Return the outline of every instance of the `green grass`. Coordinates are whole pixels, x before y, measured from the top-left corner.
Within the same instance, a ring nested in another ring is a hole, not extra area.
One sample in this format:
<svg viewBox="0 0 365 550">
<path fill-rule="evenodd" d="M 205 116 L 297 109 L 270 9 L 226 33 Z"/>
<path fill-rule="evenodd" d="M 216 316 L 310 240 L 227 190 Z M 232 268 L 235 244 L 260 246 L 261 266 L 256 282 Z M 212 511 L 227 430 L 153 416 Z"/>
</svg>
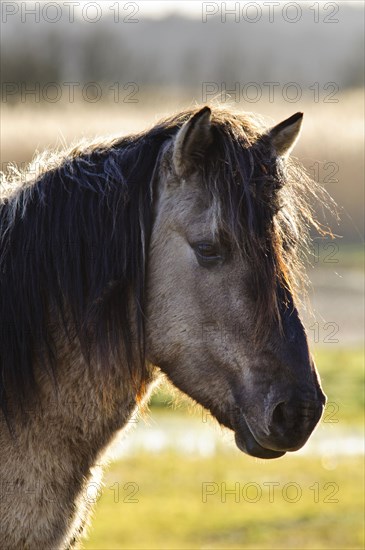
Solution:
<svg viewBox="0 0 365 550">
<path fill-rule="evenodd" d="M 321 378 L 323 387 L 328 399 L 326 410 L 324 416 L 324 421 L 342 424 L 359 424 L 364 422 L 364 351 L 361 349 L 341 349 L 330 351 L 319 348 L 318 350 L 314 349 L 314 355 Z"/>
<path fill-rule="evenodd" d="M 316 267 L 332 269 L 355 269 L 363 271 L 364 269 L 364 248 L 363 243 L 347 242 L 338 237 L 334 239 L 319 239 L 312 242 L 311 248 L 310 265 Z"/>
<path fill-rule="evenodd" d="M 234 451 L 228 454 L 223 453 L 211 458 L 195 458 L 168 453 L 130 458 L 114 465 L 106 476 L 104 489 L 97 508 L 89 539 L 85 545 L 86 550 L 127 549 L 228 549 L 253 548 L 262 550 L 267 548 L 308 549 L 363 549 L 363 471 L 361 458 L 347 458 L 331 464 L 331 470 L 320 460 L 289 455 L 275 461 L 259 461 Z M 228 493 L 224 502 L 224 483 L 228 489 L 238 488 L 237 496 Z M 208 489 L 217 493 L 203 497 L 204 483 L 210 483 Z M 269 483 L 274 491 L 269 495 Z M 129 502 L 133 498 L 138 502 Z"/>
<path fill-rule="evenodd" d="M 253 459 L 232 448 L 207 458 L 170 452 L 143 454 L 127 458 L 115 464 L 107 471 L 104 488 L 98 501 L 89 537 L 84 546 L 85 550 L 148 549 L 254 549 L 347 550 L 364 548 L 364 465 L 362 456 L 340 457 L 328 455 L 317 457 L 289 454 L 277 460 L 265 461 Z M 329 402 L 338 404 L 338 408 L 329 408 L 325 414 L 329 422 L 338 420 L 337 425 L 343 425 L 345 429 L 360 424 L 363 417 L 363 354 L 361 350 L 348 350 L 328 351 L 317 348 L 315 355 Z M 153 399 L 151 414 L 187 415 L 189 400 L 180 396 L 178 411 L 165 406 L 174 399 L 168 386 L 163 386 Z M 237 485 L 239 492 L 236 503 L 235 495 L 227 494 L 223 503 L 224 482 L 229 490 Z M 208 487 L 214 493 L 203 498 L 203 483 L 211 483 Z M 268 483 L 276 483 L 273 495 L 270 499 Z M 300 498 L 294 502 L 297 490 Z"/>
<path fill-rule="evenodd" d="M 364 269 L 364 248 L 363 244 L 340 243 L 339 246 L 339 260 L 341 263 L 341 267 L 345 268 L 346 267 Z"/>
</svg>

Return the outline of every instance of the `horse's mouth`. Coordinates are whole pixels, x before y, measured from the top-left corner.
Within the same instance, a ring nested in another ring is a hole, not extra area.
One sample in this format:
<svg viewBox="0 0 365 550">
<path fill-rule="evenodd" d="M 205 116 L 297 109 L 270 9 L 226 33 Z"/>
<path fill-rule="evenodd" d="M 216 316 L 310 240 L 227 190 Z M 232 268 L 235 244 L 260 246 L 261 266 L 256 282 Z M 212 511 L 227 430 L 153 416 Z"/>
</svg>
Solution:
<svg viewBox="0 0 365 550">
<path fill-rule="evenodd" d="M 239 429 L 235 431 L 235 440 L 236 444 L 239 449 L 247 454 L 258 458 L 269 459 L 278 458 L 284 455 L 287 451 L 280 451 L 267 448 L 264 447 L 259 444 L 252 433 L 248 425 L 245 421 L 241 419 Z"/>
</svg>

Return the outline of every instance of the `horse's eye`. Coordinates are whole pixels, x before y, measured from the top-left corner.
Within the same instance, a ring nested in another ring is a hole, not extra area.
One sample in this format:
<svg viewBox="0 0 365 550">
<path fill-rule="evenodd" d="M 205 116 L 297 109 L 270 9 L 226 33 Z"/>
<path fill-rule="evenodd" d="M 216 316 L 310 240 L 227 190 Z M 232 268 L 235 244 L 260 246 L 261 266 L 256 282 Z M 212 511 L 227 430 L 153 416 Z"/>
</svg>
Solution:
<svg viewBox="0 0 365 550">
<path fill-rule="evenodd" d="M 192 245 L 198 261 L 201 266 L 206 267 L 218 264 L 223 260 L 222 254 L 218 247 L 215 244 L 207 242 L 200 242 Z"/>
</svg>

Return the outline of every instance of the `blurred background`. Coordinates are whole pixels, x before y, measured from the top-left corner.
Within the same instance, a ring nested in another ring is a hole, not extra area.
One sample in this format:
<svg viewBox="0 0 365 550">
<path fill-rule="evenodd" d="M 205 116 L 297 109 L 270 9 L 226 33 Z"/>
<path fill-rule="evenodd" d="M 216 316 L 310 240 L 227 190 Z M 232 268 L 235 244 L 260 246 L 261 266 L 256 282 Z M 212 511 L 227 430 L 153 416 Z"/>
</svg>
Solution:
<svg viewBox="0 0 365 550">
<path fill-rule="evenodd" d="M 304 114 L 303 133 L 294 152 L 314 179 L 322 184 L 336 201 L 340 218 L 327 218 L 336 237 L 330 241 L 314 237 L 309 275 L 311 282 L 310 305 L 302 312 L 328 401 L 323 421 L 303 450 L 272 462 L 250 458 L 236 451 L 231 435 L 165 382 L 153 397 L 149 412 L 134 421 L 127 438 L 113 447 L 111 467 L 107 469 L 104 486 L 91 488 L 89 498 L 98 502 L 85 549 L 299 548 L 336 549 L 363 548 L 363 420 L 364 266 L 363 262 L 364 200 L 364 6 L 362 2 L 234 2 L 167 1 L 115 2 L 1 2 L 1 168 L 5 173 L 13 163 L 25 170 L 37 150 L 63 147 L 84 137 L 138 132 L 155 124 L 162 117 L 197 104 L 220 104 L 235 110 L 259 112 L 269 125 L 302 110 Z"/>
</svg>

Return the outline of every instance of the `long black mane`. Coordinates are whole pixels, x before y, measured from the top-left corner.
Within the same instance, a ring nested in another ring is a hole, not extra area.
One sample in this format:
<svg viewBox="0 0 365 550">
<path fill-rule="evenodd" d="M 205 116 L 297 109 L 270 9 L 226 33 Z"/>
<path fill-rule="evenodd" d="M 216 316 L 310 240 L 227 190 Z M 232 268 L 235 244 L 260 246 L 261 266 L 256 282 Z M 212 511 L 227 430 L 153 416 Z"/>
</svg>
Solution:
<svg viewBox="0 0 365 550">
<path fill-rule="evenodd" d="M 154 131 L 132 138 L 103 142 L 82 148 L 76 148 L 56 161 L 52 160 L 50 167 L 33 182 L 15 190 L 15 194 L 5 198 L 0 205 L 0 406 L 6 411 L 6 389 L 8 385 L 15 390 L 21 402 L 35 390 L 33 363 L 36 349 L 41 360 L 41 367 L 50 370 L 55 366 L 55 342 L 50 330 L 53 314 L 59 319 L 68 338 L 78 338 L 87 361 L 96 360 L 107 362 L 127 357 L 130 368 L 137 359 L 143 369 L 144 318 L 143 313 L 145 281 L 146 252 L 151 231 L 153 179 L 162 144 L 168 139 L 170 132 L 157 127 Z M 138 334 L 131 334 L 130 311 L 130 291 L 133 292 Z M 134 357 L 132 341 L 140 342 L 138 357 Z"/>
<path fill-rule="evenodd" d="M 66 338 L 79 341 L 86 361 L 91 364 L 95 360 L 105 365 L 126 357 L 129 368 L 136 381 L 143 378 L 145 358 L 144 316 L 148 247 L 152 228 L 154 188 L 163 151 L 181 126 L 196 110 L 190 110 L 169 119 L 140 135 L 96 143 L 73 149 L 53 160 L 44 162 L 39 177 L 21 186 L 21 173 L 17 176 L 14 189 L 6 194 L 0 203 L 0 406 L 6 414 L 9 389 L 23 402 L 36 391 L 34 363 L 36 357 L 41 367 L 57 376 L 55 338 L 61 327 Z M 259 265 L 257 287 L 261 289 L 261 308 L 264 316 L 274 301 L 277 278 L 291 286 L 297 260 L 294 246 L 298 238 L 303 239 L 313 219 L 307 197 L 315 192 L 303 170 L 293 164 L 289 172 L 282 171 L 267 143 L 260 141 L 260 128 L 247 117 L 218 110 L 212 112 L 216 136 L 215 143 L 203 163 L 204 179 L 213 201 L 218 204 L 222 223 L 243 246 L 247 255 Z M 132 335 L 131 326 L 137 327 L 137 333 Z M 51 330 L 55 322 L 59 329 Z"/>
</svg>

